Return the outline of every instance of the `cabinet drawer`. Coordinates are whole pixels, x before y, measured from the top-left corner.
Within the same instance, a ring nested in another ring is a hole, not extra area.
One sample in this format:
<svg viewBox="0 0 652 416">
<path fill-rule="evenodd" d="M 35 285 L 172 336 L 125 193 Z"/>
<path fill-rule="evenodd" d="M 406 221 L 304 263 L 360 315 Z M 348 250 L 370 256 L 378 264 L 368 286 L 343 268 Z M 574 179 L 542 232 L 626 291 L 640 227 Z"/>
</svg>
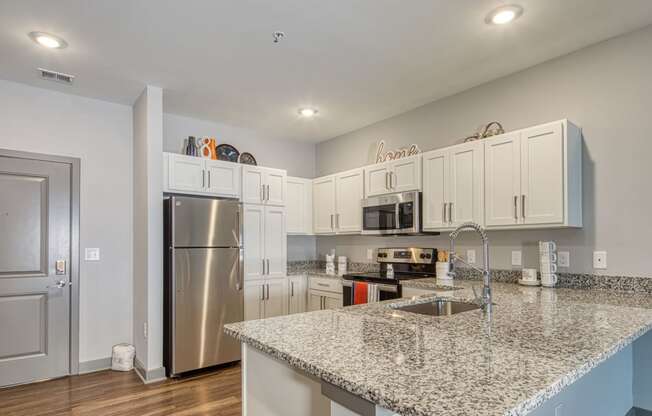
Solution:
<svg viewBox="0 0 652 416">
<path fill-rule="evenodd" d="M 342 293 L 342 284 L 340 280 L 336 279 L 325 278 L 315 277 L 310 277 L 309 281 L 309 285 L 310 289 L 340 293 Z"/>
</svg>

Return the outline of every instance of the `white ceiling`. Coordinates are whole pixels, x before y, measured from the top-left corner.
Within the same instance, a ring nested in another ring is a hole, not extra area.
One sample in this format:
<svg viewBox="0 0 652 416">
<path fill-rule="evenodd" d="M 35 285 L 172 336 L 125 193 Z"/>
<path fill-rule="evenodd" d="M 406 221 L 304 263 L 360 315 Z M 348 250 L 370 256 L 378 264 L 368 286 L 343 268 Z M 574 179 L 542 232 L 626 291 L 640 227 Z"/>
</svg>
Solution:
<svg viewBox="0 0 652 416">
<path fill-rule="evenodd" d="M 514 0 L 526 9 L 522 17 L 508 26 L 489 26 L 484 23 L 485 14 L 503 2 L 494 0 L 215 0 L 0 0 L 0 78 L 131 105 L 146 83 L 164 87 L 165 111 L 259 130 L 269 137 L 319 142 L 482 83 L 652 23 L 652 0 Z M 69 41 L 68 49 L 49 51 L 33 43 L 25 34 L 35 30 L 54 33 Z M 75 85 L 70 87 L 37 79 L 37 66 L 77 75 Z M 302 106 L 316 106 L 321 113 L 313 120 L 299 119 L 297 109 Z M 272 31 L 285 30 L 287 38 L 279 44 L 272 44 Z"/>
</svg>

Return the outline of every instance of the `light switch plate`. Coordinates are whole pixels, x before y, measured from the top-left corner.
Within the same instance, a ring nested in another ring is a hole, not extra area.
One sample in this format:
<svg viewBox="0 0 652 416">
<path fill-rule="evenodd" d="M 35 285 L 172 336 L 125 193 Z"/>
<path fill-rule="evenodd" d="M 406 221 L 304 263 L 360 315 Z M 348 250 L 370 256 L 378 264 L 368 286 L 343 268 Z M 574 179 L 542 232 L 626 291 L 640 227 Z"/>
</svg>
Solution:
<svg viewBox="0 0 652 416">
<path fill-rule="evenodd" d="M 522 251 L 518 250 L 511 252 L 511 262 L 512 266 L 521 266 L 522 264 Z"/>
<path fill-rule="evenodd" d="M 568 251 L 559 251 L 558 254 L 558 266 L 566 268 L 570 267 L 570 252 Z"/>
<path fill-rule="evenodd" d="M 593 256 L 593 268 L 596 269 L 607 269 L 607 252 L 605 251 L 594 251 Z"/>
<path fill-rule="evenodd" d="M 100 259 L 100 249 L 98 248 L 85 248 L 85 260 L 88 261 L 99 261 Z"/>
<path fill-rule="evenodd" d="M 555 411 L 555 416 L 563 416 L 564 411 L 563 410 L 563 404 L 560 404 L 556 406 Z"/>
<path fill-rule="evenodd" d="M 466 254 L 467 258 L 467 262 L 471 264 L 475 264 L 476 262 L 476 251 L 474 250 L 467 250 Z"/>
<path fill-rule="evenodd" d="M 368 247 L 367 251 L 367 255 L 366 253 L 367 260 L 373 260 L 373 249 L 369 249 Z"/>
</svg>

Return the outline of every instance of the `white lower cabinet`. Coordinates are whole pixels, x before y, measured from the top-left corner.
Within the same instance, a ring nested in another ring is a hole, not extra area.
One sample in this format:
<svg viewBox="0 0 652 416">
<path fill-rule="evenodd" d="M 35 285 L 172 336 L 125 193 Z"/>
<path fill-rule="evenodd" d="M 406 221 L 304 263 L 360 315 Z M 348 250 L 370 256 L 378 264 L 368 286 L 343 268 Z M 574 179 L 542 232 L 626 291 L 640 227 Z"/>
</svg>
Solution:
<svg viewBox="0 0 652 416">
<path fill-rule="evenodd" d="M 326 278 L 315 276 L 309 276 L 308 287 L 308 308 L 310 311 L 330 309 L 338 308 L 343 306 L 342 283 L 340 280 L 331 278 Z"/>
<path fill-rule="evenodd" d="M 288 314 L 301 313 L 306 311 L 307 295 L 306 288 L 307 290 L 306 276 L 301 275 L 297 276 L 288 277 Z"/>
<path fill-rule="evenodd" d="M 246 281 L 244 287 L 244 298 L 245 302 L 244 313 L 244 319 L 247 320 L 267 318 L 284 315 L 288 314 L 288 297 L 287 295 L 288 281 L 285 277 L 278 279 L 269 279 L 254 281 Z"/>
</svg>

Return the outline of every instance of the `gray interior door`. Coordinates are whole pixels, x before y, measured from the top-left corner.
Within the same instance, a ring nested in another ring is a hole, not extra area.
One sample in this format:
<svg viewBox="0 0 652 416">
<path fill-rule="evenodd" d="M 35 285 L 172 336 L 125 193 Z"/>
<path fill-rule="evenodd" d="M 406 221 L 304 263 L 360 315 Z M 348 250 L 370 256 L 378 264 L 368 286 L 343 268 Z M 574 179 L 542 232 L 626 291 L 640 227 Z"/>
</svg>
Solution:
<svg viewBox="0 0 652 416">
<path fill-rule="evenodd" d="M 0 386 L 4 386 L 67 375 L 70 370 L 70 284 L 71 234 L 71 168 L 69 164 L 0 156 Z"/>
</svg>

